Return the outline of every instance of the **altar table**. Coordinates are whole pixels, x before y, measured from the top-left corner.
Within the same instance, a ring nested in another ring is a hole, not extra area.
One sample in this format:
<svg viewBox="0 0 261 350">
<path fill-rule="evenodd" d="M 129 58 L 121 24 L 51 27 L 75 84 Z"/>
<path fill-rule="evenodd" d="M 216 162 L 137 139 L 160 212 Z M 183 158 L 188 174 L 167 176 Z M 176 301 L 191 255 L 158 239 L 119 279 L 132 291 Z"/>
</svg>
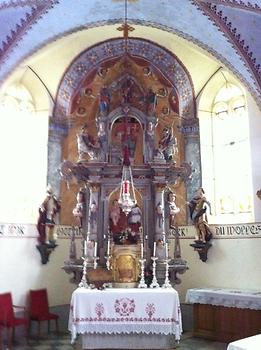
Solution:
<svg viewBox="0 0 261 350">
<path fill-rule="evenodd" d="M 261 333 L 261 291 L 217 288 L 197 288 L 195 289 L 188 289 L 186 296 L 186 302 L 193 304 L 194 322 L 194 335 L 200 337 L 226 342 L 231 342 L 237 339 L 248 337 Z"/>
<path fill-rule="evenodd" d="M 260 350 L 261 348 L 261 334 L 238 340 L 233 342 L 228 345 L 227 350 Z"/>
<path fill-rule="evenodd" d="M 69 320 L 69 327 L 72 337 L 72 342 L 75 341 L 77 334 L 85 335 L 82 338 L 83 348 L 97 348 L 101 349 L 118 348 L 136 349 L 147 348 L 151 349 L 173 347 L 173 341 L 179 340 L 182 332 L 182 325 L 180 307 L 178 293 L 173 289 L 165 289 L 161 288 L 157 289 L 119 288 L 110 288 L 103 290 L 79 288 L 72 293 Z"/>
</svg>

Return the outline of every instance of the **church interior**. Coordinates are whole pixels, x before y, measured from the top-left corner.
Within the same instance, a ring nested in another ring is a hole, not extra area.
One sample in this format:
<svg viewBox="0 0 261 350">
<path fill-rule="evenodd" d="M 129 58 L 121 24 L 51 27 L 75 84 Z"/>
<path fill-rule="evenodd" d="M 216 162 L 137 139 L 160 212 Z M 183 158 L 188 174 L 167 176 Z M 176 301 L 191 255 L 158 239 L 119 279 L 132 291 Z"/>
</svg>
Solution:
<svg viewBox="0 0 261 350">
<path fill-rule="evenodd" d="M 1 161 L 0 204 L 0 350 L 13 349 L 167 349 L 250 350 L 261 344 L 261 272 L 259 263 L 261 247 L 261 161 L 260 155 L 261 125 L 261 0 L 73 0 L 0 0 L 1 37 L 0 42 L 0 157 Z"/>
</svg>

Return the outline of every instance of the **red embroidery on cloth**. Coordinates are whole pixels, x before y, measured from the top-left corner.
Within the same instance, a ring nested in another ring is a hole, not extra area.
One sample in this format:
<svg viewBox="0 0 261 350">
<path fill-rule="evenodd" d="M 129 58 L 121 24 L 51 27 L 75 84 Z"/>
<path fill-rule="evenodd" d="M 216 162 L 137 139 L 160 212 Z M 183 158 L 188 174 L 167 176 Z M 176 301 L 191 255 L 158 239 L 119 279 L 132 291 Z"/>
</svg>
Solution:
<svg viewBox="0 0 261 350">
<path fill-rule="evenodd" d="M 142 317 L 121 317 L 113 318 L 115 317 L 110 318 L 106 317 L 84 317 L 80 318 L 73 318 L 73 323 L 83 323 L 88 322 L 88 323 L 100 321 L 98 322 L 104 322 L 108 323 L 113 322 L 113 323 L 120 322 L 130 322 L 128 323 L 136 322 L 134 323 L 141 322 L 145 322 L 158 323 L 156 324 L 163 323 L 163 324 L 172 323 L 179 324 L 179 321 L 174 319 L 175 318 L 158 318 L 152 317 L 154 318 Z"/>
<path fill-rule="evenodd" d="M 145 309 L 145 311 L 147 314 L 149 318 L 150 320 L 152 316 L 155 312 L 156 310 L 156 309 L 155 305 L 152 303 L 153 304 L 148 303 Z"/>
<path fill-rule="evenodd" d="M 133 299 L 126 298 L 122 298 L 120 299 L 116 299 L 114 304 L 115 312 L 121 315 L 122 316 L 128 316 L 135 311 L 135 303 Z"/>
<path fill-rule="evenodd" d="M 97 315 L 99 319 L 100 319 L 104 312 L 104 307 L 102 303 L 96 303 L 95 312 Z"/>
</svg>

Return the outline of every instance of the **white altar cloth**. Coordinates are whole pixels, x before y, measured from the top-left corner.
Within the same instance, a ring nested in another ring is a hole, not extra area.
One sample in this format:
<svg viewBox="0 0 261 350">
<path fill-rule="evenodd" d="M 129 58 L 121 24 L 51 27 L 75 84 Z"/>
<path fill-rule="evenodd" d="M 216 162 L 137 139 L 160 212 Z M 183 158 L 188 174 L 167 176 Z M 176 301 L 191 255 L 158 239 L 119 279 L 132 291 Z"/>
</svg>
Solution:
<svg viewBox="0 0 261 350">
<path fill-rule="evenodd" d="M 261 334 L 259 335 L 257 335 L 242 339 L 232 342 L 228 344 L 227 350 L 260 350 L 261 348 Z"/>
<path fill-rule="evenodd" d="M 197 288 L 195 289 L 189 289 L 186 294 L 186 302 L 191 303 L 207 304 L 219 306 L 230 307 L 234 307 L 244 309 L 246 308 L 256 310 L 261 310 L 261 291 L 245 290 L 234 289 L 214 288 Z"/>
<path fill-rule="evenodd" d="M 178 293 L 173 289 L 140 289 L 136 288 L 120 289 L 113 288 L 100 291 L 95 289 L 90 290 L 82 288 L 78 288 L 72 294 L 68 327 L 72 336 L 72 342 L 76 339 L 77 334 L 143 334 L 174 335 L 176 340 L 179 340 L 182 332 L 182 325 L 180 307 Z"/>
</svg>

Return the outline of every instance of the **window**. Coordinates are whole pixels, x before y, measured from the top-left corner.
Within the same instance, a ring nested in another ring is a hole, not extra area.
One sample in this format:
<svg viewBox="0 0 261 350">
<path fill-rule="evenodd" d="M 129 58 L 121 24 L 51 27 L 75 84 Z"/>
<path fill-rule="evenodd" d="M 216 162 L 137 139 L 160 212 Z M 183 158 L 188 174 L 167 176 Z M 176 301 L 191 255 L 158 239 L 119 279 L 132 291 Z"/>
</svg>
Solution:
<svg viewBox="0 0 261 350">
<path fill-rule="evenodd" d="M 32 97 L 29 91 L 21 84 L 14 84 L 7 88 L 0 98 L 0 120 L 1 124 L 0 135 L 1 182 L 0 185 L 0 222 L 5 223 L 36 223 L 38 215 L 38 209 L 44 195 L 46 186 L 47 156 L 48 118 L 35 110 L 35 105 Z"/>
<path fill-rule="evenodd" d="M 211 200 L 214 215 L 209 222 L 222 223 L 240 223 L 252 221 L 252 200 L 251 171 L 248 120 L 245 99 L 243 93 L 239 87 L 233 84 L 227 82 L 215 95 L 212 104 L 211 113 L 200 117 L 201 157 L 202 163 L 202 177 L 203 187 L 207 190 L 208 196 Z"/>
</svg>

